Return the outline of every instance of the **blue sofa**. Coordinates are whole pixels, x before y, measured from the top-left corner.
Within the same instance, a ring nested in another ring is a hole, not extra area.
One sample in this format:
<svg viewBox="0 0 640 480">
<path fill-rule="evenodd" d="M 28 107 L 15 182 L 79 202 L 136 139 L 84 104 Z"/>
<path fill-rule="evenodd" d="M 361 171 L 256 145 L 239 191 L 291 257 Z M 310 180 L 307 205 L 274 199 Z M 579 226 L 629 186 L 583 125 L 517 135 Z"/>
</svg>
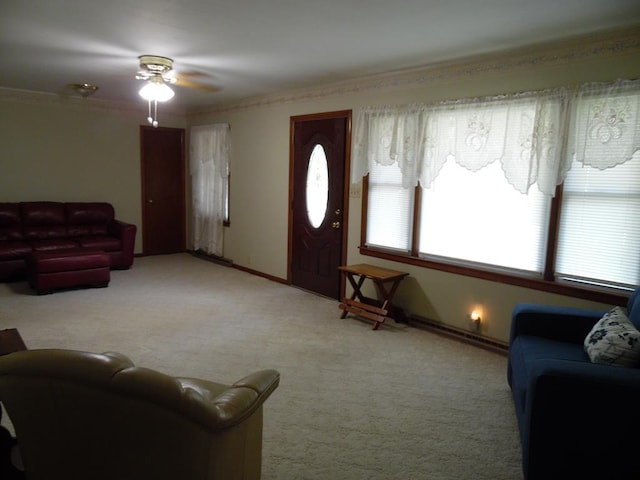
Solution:
<svg viewBox="0 0 640 480">
<path fill-rule="evenodd" d="M 523 474 L 526 480 L 585 479 L 623 479 L 640 478 L 640 368 L 615 366 L 592 363 L 583 346 L 584 341 L 594 325 L 607 312 L 583 309 L 525 304 L 518 304 L 513 311 L 509 345 L 508 380 L 512 393 L 521 438 Z M 640 329 L 640 288 L 630 296 L 627 307 L 627 315 L 636 328 Z"/>
</svg>

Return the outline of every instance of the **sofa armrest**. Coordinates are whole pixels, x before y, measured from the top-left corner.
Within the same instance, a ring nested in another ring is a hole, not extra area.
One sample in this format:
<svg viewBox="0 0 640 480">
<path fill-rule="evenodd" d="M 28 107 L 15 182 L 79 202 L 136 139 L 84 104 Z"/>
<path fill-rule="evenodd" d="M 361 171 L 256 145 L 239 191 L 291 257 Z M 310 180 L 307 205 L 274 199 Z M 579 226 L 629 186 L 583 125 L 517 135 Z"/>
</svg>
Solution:
<svg viewBox="0 0 640 480">
<path fill-rule="evenodd" d="M 135 239 L 137 231 L 136 225 L 127 223 L 118 220 L 114 220 L 108 225 L 108 230 L 110 234 L 120 239 L 122 246 L 123 257 L 122 261 L 123 265 L 127 267 L 132 265 L 133 263 L 135 244 Z"/>
<path fill-rule="evenodd" d="M 529 335 L 578 344 L 582 342 L 593 326 L 607 312 L 597 310 L 521 303 L 516 306 L 513 311 L 509 342 L 510 346 L 518 335 Z"/>
<path fill-rule="evenodd" d="M 634 462 L 610 462 L 601 457 L 607 445 L 614 445 L 617 458 L 634 458 L 637 454 L 637 442 L 627 440 L 636 436 L 635 430 L 640 421 L 640 369 L 611 366 L 565 360 L 541 359 L 532 364 L 527 392 L 523 440 L 527 477 L 531 479 L 562 478 L 631 478 L 638 474 Z"/>
<path fill-rule="evenodd" d="M 553 393 L 556 395 L 562 390 L 570 391 L 574 388 L 568 383 L 580 384 L 589 390 L 589 395 L 581 400 L 584 402 L 595 397 L 595 392 L 616 391 L 618 395 L 624 393 L 625 397 L 635 396 L 635 404 L 640 406 L 640 368 L 626 367 L 608 365 L 557 359 L 538 359 L 532 366 L 528 392 L 535 396 L 541 393 L 539 390 L 552 384 L 559 390 Z M 610 392 L 606 396 L 612 396 Z M 615 402 L 609 405 L 614 406 Z M 640 414 L 640 409 L 636 409 Z"/>
<path fill-rule="evenodd" d="M 131 245 L 135 241 L 135 237 L 137 229 L 136 225 L 128 223 L 118 220 L 114 220 L 108 224 L 108 230 L 110 234 L 119 238 L 124 242 L 132 242 Z"/>
</svg>

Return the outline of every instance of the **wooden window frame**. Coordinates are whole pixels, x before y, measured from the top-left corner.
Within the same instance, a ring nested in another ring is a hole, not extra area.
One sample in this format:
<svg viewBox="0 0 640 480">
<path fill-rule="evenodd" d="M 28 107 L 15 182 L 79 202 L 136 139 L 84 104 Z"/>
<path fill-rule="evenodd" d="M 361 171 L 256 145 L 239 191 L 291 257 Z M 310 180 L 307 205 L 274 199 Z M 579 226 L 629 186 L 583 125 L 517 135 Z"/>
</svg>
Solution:
<svg viewBox="0 0 640 480">
<path fill-rule="evenodd" d="M 418 253 L 420 214 L 421 187 L 416 185 L 414 198 L 412 242 L 410 252 L 405 254 L 378 247 L 367 246 L 366 241 L 368 210 L 368 203 L 369 175 L 362 179 L 362 213 L 361 224 L 360 253 L 364 255 L 416 266 L 436 270 L 512 285 L 614 305 L 626 305 L 629 295 L 611 288 L 584 286 L 562 281 L 557 281 L 554 274 L 557 249 L 561 206 L 563 189 L 561 185 L 557 187 L 555 195 L 551 203 L 547 247 L 545 254 L 544 270 L 540 277 L 532 275 L 519 275 L 502 271 L 497 271 L 481 268 L 471 262 L 461 262 L 451 263 L 429 259 L 420 258 Z"/>
</svg>

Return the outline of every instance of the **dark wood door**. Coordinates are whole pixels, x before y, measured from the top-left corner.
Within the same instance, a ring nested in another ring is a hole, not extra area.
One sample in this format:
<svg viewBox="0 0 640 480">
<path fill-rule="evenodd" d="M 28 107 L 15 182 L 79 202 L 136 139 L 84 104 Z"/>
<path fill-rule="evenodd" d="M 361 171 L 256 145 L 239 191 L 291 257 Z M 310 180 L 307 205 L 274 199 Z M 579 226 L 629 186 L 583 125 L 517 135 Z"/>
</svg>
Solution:
<svg viewBox="0 0 640 480">
<path fill-rule="evenodd" d="M 154 128 L 141 126 L 142 211 L 143 215 L 143 251 L 145 255 L 167 254 L 185 251 L 185 130 L 165 127 Z"/>
<path fill-rule="evenodd" d="M 351 111 L 344 111 L 296 117 L 291 118 L 292 142 L 292 158 L 290 172 L 290 196 L 291 200 L 289 253 L 290 281 L 293 285 L 333 298 L 340 299 L 341 278 L 338 266 L 342 265 L 345 257 L 347 208 L 348 164 L 350 141 Z"/>
</svg>

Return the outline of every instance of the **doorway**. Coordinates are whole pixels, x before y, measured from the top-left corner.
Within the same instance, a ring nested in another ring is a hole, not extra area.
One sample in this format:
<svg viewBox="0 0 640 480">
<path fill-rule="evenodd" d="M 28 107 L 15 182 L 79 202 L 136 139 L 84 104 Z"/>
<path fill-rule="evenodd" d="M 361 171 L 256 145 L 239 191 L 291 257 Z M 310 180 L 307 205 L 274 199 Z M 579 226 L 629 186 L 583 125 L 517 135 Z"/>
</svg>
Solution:
<svg viewBox="0 0 640 480">
<path fill-rule="evenodd" d="M 344 288 L 338 266 L 343 265 L 346 258 L 350 145 L 351 131 L 351 110 L 291 117 L 290 173 L 289 190 L 290 209 L 289 220 L 289 282 L 293 285 L 338 300 Z"/>
<path fill-rule="evenodd" d="M 186 224 L 185 217 L 185 130 L 165 127 L 154 127 L 140 126 L 142 196 L 143 255 L 152 255 L 176 253 L 185 251 Z"/>
</svg>

